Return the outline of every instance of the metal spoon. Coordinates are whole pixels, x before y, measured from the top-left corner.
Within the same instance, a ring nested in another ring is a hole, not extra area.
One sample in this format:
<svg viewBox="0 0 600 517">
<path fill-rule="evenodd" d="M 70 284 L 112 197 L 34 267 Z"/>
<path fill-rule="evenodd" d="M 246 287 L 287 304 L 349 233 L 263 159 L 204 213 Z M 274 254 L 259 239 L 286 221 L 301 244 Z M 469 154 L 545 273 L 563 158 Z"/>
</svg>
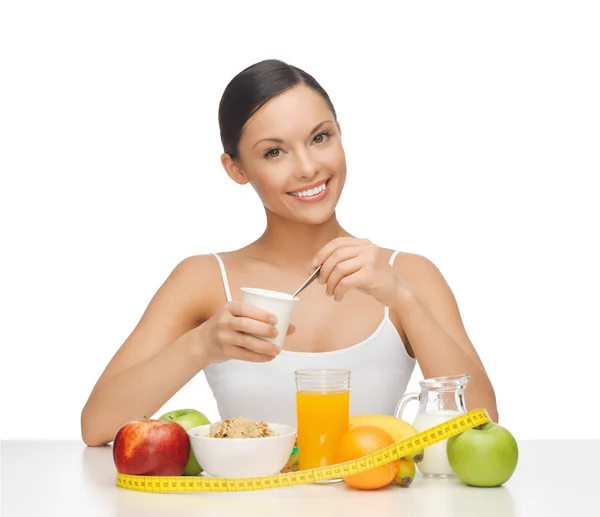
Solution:
<svg viewBox="0 0 600 517">
<path fill-rule="evenodd" d="M 318 267 L 309 277 L 302 285 L 293 295 L 293 297 L 295 297 L 317 278 L 320 272 L 322 265 L 319 265 Z"/>
</svg>

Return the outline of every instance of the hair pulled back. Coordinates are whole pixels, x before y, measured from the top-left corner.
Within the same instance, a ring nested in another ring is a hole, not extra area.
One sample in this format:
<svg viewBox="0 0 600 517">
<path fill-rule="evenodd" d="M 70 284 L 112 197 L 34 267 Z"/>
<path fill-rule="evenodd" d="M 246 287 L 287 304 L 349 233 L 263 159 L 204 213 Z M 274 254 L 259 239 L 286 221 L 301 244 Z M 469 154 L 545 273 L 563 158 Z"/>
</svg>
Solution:
<svg viewBox="0 0 600 517">
<path fill-rule="evenodd" d="M 273 59 L 267 59 L 254 64 L 243 70 L 232 79 L 225 89 L 220 102 L 218 116 L 221 140 L 224 152 L 230 155 L 232 159 L 238 159 L 238 147 L 246 122 L 263 106 L 270 100 L 296 85 L 303 84 L 311 88 L 323 96 L 337 121 L 337 116 L 333 105 L 328 95 L 315 78 L 303 70 L 279 60 Z"/>
</svg>

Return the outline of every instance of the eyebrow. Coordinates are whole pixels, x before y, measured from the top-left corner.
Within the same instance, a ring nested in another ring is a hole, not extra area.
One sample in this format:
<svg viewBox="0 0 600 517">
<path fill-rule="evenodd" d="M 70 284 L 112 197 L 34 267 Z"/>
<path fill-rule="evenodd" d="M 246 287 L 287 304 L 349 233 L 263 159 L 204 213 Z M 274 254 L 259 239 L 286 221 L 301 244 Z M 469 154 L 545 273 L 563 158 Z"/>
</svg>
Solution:
<svg viewBox="0 0 600 517">
<path fill-rule="evenodd" d="M 252 147 L 254 148 L 260 143 L 264 141 L 269 141 L 278 143 L 282 143 L 285 141 L 279 138 L 275 138 L 271 137 L 272 138 L 264 138 L 256 142 L 254 146 Z M 318 130 L 322 126 L 328 122 L 330 122 L 329 118 L 328 120 L 323 121 L 316 126 L 311 130 L 309 134 L 311 134 Z"/>
</svg>

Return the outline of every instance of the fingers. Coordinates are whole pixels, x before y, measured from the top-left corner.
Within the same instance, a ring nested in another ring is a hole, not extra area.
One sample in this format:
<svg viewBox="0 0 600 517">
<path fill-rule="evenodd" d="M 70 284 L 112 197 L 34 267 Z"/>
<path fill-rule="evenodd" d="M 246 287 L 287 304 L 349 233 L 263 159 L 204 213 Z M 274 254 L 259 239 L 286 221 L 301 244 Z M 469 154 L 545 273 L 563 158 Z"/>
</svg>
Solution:
<svg viewBox="0 0 600 517">
<path fill-rule="evenodd" d="M 232 351 L 231 358 L 240 360 L 244 361 L 260 363 L 272 361 L 276 355 L 269 355 L 258 353 L 248 349 L 240 347 L 235 347 Z"/>
<path fill-rule="evenodd" d="M 315 267 L 323 263 L 338 249 L 344 247 L 352 247 L 369 245 L 372 242 L 367 239 L 359 239 L 352 237 L 341 237 L 332 240 L 320 249 L 315 256 L 313 260 L 313 266 Z"/>
<path fill-rule="evenodd" d="M 328 278 L 326 286 L 326 295 L 328 296 L 335 295 L 337 289 L 339 294 L 344 293 L 348 290 L 352 275 L 359 271 L 363 265 L 363 260 L 359 257 L 354 257 L 354 258 L 337 263 Z M 335 301 L 338 301 L 337 296 Z"/>
<path fill-rule="evenodd" d="M 337 249 L 322 263 L 322 267 L 317 281 L 321 284 L 328 284 L 331 273 L 337 268 L 339 264 L 349 260 L 357 256 L 359 252 L 359 248 L 355 246 L 347 247 Z"/>
<path fill-rule="evenodd" d="M 253 304 L 235 301 L 226 303 L 226 307 L 233 316 L 240 317 L 244 317 L 270 324 L 274 326 L 277 322 L 275 315 Z"/>
<path fill-rule="evenodd" d="M 232 354 L 241 354 L 240 350 L 244 350 L 259 355 L 264 355 L 272 358 L 278 355 L 281 349 L 277 345 L 265 340 L 248 334 L 236 333 L 232 337 L 231 344 L 232 342 Z"/>
<path fill-rule="evenodd" d="M 275 315 L 257 306 L 243 302 L 232 301 L 227 303 L 219 321 L 219 332 L 222 349 L 226 356 L 230 358 L 253 362 L 266 362 L 271 360 L 281 352 L 280 347 L 262 338 L 274 338 L 279 334 L 274 325 L 278 322 Z M 295 325 L 289 323 L 286 335 L 292 335 L 296 330 Z"/>
<path fill-rule="evenodd" d="M 344 276 L 337 284 L 333 291 L 334 301 L 340 301 L 343 297 L 350 289 L 354 287 L 360 283 L 360 273 L 357 269 L 357 271 L 347 276 Z"/>
<path fill-rule="evenodd" d="M 226 306 L 227 310 L 223 312 L 221 323 L 222 342 L 227 346 L 229 357 L 241 359 L 245 357 L 249 358 L 244 360 L 260 361 L 269 360 L 279 354 L 280 348 L 276 345 L 261 338 L 273 338 L 277 336 L 278 332 L 274 325 L 276 324 L 276 317 L 271 313 L 261 308 L 251 304 L 242 302 L 229 302 Z M 256 356 L 265 356 L 260 359 Z"/>
<path fill-rule="evenodd" d="M 276 337 L 278 333 L 275 327 L 267 323 L 246 317 L 237 316 L 233 316 L 230 321 L 230 328 L 235 331 L 243 333 L 256 335 L 271 338 Z"/>
</svg>

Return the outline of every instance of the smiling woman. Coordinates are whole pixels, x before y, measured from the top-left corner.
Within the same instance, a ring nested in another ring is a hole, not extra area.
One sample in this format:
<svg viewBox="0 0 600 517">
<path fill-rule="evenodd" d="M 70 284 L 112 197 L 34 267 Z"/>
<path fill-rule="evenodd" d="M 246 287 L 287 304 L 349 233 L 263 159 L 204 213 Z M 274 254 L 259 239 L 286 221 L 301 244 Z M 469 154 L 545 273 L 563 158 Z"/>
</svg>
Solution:
<svg viewBox="0 0 600 517">
<path fill-rule="evenodd" d="M 347 177 L 341 127 L 330 97 L 310 74 L 278 60 L 265 60 L 247 68 L 234 77 L 225 90 L 219 108 L 223 169 L 236 184 L 251 185 L 265 207 L 266 227 L 259 238 L 240 249 L 182 259 L 149 303 L 137 326 L 115 354 L 96 383 L 83 410 L 81 421 L 83 439 L 89 446 L 110 442 L 121 425 L 144 414 L 153 414 L 193 377 L 203 371 L 216 399 L 222 420 L 237 416 L 291 425 L 296 425 L 294 371 L 309 368 L 350 370 L 351 378 L 350 412 L 392 414 L 408 383 L 417 361 L 425 377 L 467 373 L 472 377 L 466 395 L 468 407 L 485 407 L 493 420 L 498 420 L 493 387 L 464 327 L 452 292 L 438 269 L 422 255 L 383 248 L 348 233 L 337 220 L 336 209 Z M 247 286 L 291 293 L 320 265 L 319 279 L 303 291 L 282 349 L 265 339 L 277 335 L 275 315 L 243 301 L 241 288 Z"/>
<path fill-rule="evenodd" d="M 273 75 L 273 61 L 267 61 L 259 64 L 232 82 L 225 92 L 221 101 L 219 117 L 224 150 L 231 150 L 223 154 L 222 163 L 229 176 L 239 184 L 251 183 L 265 206 L 268 217 L 277 216 L 293 222 L 313 225 L 326 223 L 331 217 L 341 194 L 345 179 L 346 167 L 345 156 L 341 141 L 341 133 L 334 108 L 325 92 L 311 76 L 302 71 L 280 65 L 281 78 Z M 242 119 L 237 109 L 253 81 L 260 85 L 250 108 L 247 104 L 248 115 Z M 227 125 L 232 119 L 234 124 L 244 123 L 242 127 Z"/>
</svg>

